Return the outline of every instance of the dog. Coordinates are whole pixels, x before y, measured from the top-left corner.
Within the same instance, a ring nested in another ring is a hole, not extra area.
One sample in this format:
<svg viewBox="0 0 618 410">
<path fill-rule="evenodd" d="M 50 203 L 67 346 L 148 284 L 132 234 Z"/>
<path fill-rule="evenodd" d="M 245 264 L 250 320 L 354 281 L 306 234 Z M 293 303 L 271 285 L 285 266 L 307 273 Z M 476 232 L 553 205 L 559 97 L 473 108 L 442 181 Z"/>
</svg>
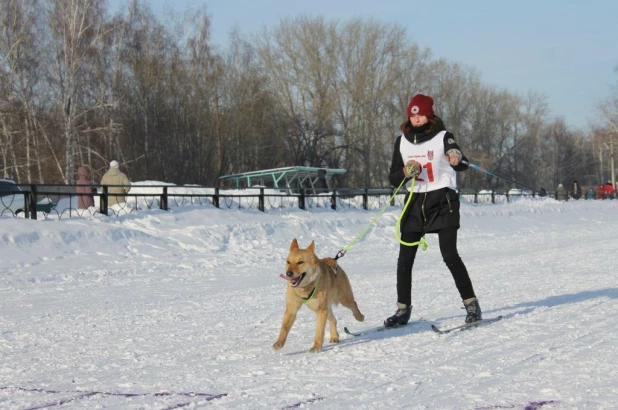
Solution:
<svg viewBox="0 0 618 410">
<path fill-rule="evenodd" d="M 314 343 L 309 352 L 321 352 L 324 340 L 326 322 L 327 318 L 330 325 L 330 343 L 339 343 L 339 335 L 337 329 L 337 322 L 332 310 L 333 306 L 340 304 L 352 310 L 355 319 L 361 322 L 364 321 L 364 316 L 359 309 L 355 300 L 348 277 L 334 259 L 330 258 L 319 259 L 315 254 L 315 241 L 312 241 L 308 248 L 300 249 L 297 240 L 293 239 L 286 261 L 286 273 L 279 275 L 288 281 L 286 296 L 286 306 L 279 336 L 273 347 L 276 351 L 285 345 L 287 338 L 296 318 L 298 310 L 305 304 L 316 313 L 317 319 Z"/>
</svg>

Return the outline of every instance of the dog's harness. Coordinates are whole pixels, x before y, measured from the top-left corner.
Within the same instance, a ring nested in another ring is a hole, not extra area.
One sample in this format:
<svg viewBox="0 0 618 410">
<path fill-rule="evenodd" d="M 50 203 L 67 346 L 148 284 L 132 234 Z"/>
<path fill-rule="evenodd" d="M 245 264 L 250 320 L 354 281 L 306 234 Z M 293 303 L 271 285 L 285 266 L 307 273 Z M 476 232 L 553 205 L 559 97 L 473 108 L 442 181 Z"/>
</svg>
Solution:
<svg viewBox="0 0 618 410">
<path fill-rule="evenodd" d="M 314 296 L 316 292 L 319 285 L 319 280 L 318 280 L 315 286 L 308 296 L 306 297 L 304 297 L 298 294 L 295 289 L 295 291 L 296 295 L 303 300 L 303 304 L 305 304 L 309 302 Z"/>
<path fill-rule="evenodd" d="M 304 304 L 308 303 L 315 295 L 316 292 L 319 285 L 319 278 L 315 286 L 308 296 L 306 297 L 301 296 L 296 290 L 294 290 L 297 296 L 302 299 Z M 335 266 L 334 268 L 329 265 L 328 265 L 334 275 L 337 275 L 337 269 Z"/>
</svg>

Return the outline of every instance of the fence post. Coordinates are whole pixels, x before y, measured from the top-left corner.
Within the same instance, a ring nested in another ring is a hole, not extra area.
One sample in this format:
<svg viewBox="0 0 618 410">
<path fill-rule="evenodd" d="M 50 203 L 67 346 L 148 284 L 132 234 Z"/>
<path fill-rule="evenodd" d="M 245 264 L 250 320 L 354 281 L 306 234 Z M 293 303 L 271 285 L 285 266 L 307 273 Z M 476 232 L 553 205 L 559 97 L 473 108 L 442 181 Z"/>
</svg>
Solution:
<svg viewBox="0 0 618 410">
<path fill-rule="evenodd" d="M 166 186 L 164 187 L 163 188 L 163 192 L 160 199 L 160 209 L 163 210 L 168 210 L 168 187 Z"/>
<path fill-rule="evenodd" d="M 38 195 L 37 191 L 38 189 L 36 185 L 32 184 L 31 187 L 30 208 L 31 216 L 30 214 L 31 219 L 37 220 L 37 199 Z"/>
<path fill-rule="evenodd" d="M 493 204 L 495 204 L 495 192 L 492 188 L 491 195 L 491 199 Z"/>
<path fill-rule="evenodd" d="M 31 216 L 32 199 L 32 194 L 30 191 L 22 190 L 20 186 L 20 190 L 23 194 L 24 204 L 24 206 L 22 210 L 24 214 L 24 218 L 29 219 Z M 15 212 L 13 212 L 13 216 L 15 216 L 18 214 Z M 12 200 L 15 200 L 15 196 L 14 199 Z"/>
<path fill-rule="evenodd" d="M 260 188 L 260 192 L 258 202 L 258 209 L 262 212 L 266 211 L 265 210 L 264 201 L 264 188 Z"/>
<path fill-rule="evenodd" d="M 104 185 L 102 187 L 102 193 L 100 197 L 100 213 L 107 215 L 108 215 L 108 186 Z"/>
<path fill-rule="evenodd" d="M 331 198 L 331 208 L 332 210 L 336 210 L 337 206 L 336 207 L 337 199 L 337 194 L 335 190 L 333 190 Z"/>
<path fill-rule="evenodd" d="M 475 204 L 478 203 L 478 191 L 475 190 L 474 198 L 474 202 Z"/>
<path fill-rule="evenodd" d="M 300 189 L 299 202 L 299 208 L 303 210 L 305 210 L 305 192 L 304 188 L 302 188 Z"/>
<path fill-rule="evenodd" d="M 390 195 L 392 199 L 390 201 L 390 206 L 395 206 L 395 195 L 394 197 L 395 190 L 392 186 L 391 189 L 391 193 Z"/>
<path fill-rule="evenodd" d="M 219 208 L 220 201 L 219 192 L 219 187 L 215 187 L 215 192 L 213 198 L 213 205 L 217 208 Z"/>
<path fill-rule="evenodd" d="M 33 205 L 32 197 L 32 192 L 30 191 L 21 190 L 21 187 L 19 191 L 23 192 L 24 202 L 24 206 L 23 210 L 24 216 L 27 219 L 31 218 Z M 13 216 L 17 215 L 15 212 Z M 30 189 L 32 189 L 32 186 L 30 186 Z"/>
<path fill-rule="evenodd" d="M 24 200 L 24 208 L 23 210 L 25 219 L 29 219 L 31 214 L 32 199 L 31 201 L 32 196 L 31 192 L 27 191 L 21 191 L 23 192 Z"/>
</svg>

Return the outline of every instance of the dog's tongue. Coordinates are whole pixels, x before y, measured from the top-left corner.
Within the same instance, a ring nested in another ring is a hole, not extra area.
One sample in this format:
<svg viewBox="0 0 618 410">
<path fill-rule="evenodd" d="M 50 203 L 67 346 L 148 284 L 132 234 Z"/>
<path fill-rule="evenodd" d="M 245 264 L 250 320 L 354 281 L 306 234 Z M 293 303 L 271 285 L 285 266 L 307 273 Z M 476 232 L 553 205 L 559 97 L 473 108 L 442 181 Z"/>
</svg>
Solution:
<svg viewBox="0 0 618 410">
<path fill-rule="evenodd" d="M 280 277 L 286 280 L 290 281 L 291 279 L 286 276 L 287 275 L 281 274 L 280 273 Z"/>
</svg>

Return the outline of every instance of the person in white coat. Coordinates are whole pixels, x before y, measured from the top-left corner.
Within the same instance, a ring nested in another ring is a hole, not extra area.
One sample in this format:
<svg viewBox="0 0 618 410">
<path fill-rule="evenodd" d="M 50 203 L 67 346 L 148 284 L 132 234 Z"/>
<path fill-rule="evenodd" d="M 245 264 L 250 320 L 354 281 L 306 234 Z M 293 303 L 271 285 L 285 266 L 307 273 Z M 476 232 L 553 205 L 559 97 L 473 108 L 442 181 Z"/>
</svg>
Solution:
<svg viewBox="0 0 618 410">
<path fill-rule="evenodd" d="M 110 206 L 127 201 L 125 195 L 131 190 L 130 182 L 126 174 L 120 171 L 118 161 L 112 160 L 110 163 L 110 168 L 103 176 L 101 180 L 101 185 L 108 185 L 108 206 Z"/>
</svg>

